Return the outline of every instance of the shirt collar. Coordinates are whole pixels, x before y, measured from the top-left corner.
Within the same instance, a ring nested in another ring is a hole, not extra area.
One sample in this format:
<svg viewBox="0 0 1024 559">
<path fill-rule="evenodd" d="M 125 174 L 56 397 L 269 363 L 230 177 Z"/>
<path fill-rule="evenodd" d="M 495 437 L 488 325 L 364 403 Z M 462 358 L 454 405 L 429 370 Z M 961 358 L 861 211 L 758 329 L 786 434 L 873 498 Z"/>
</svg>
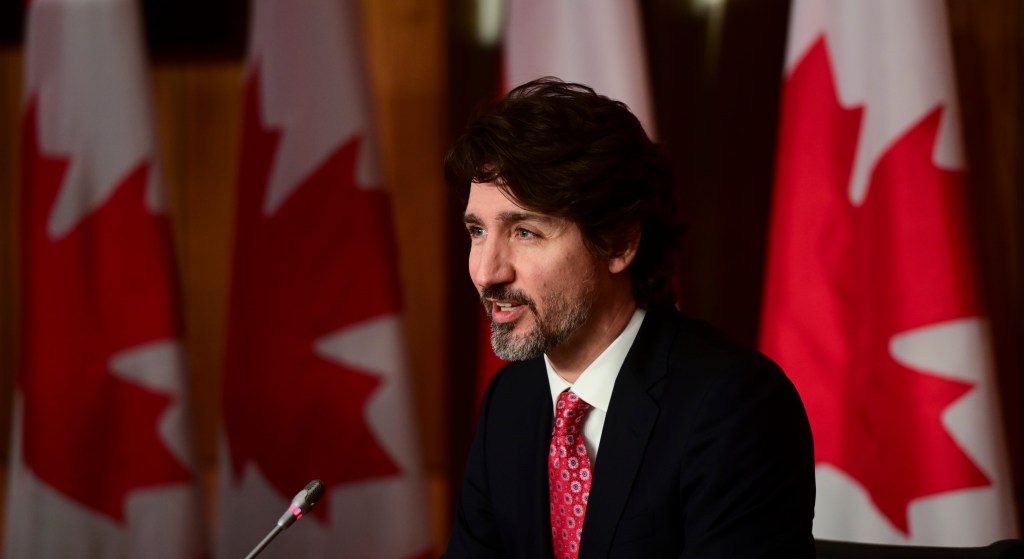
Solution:
<svg viewBox="0 0 1024 559">
<path fill-rule="evenodd" d="M 553 405 L 557 402 L 559 394 L 569 388 L 586 402 L 595 408 L 607 413 L 610 400 L 615 381 L 627 354 L 634 341 L 646 313 L 643 309 L 637 308 L 626 327 L 612 343 L 583 371 L 574 384 L 570 384 L 556 373 L 546 355 L 544 359 Z"/>
</svg>

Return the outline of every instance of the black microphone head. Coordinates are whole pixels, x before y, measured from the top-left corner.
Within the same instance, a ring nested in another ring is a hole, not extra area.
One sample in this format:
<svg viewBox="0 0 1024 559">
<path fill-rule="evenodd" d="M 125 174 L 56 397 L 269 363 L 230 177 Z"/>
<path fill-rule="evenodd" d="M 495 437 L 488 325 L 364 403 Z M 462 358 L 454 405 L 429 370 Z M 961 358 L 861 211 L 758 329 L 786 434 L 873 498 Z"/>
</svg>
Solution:
<svg viewBox="0 0 1024 559">
<path fill-rule="evenodd" d="M 283 529 L 288 527 L 310 510 L 325 492 L 325 485 L 321 480 L 317 479 L 312 481 L 302 490 L 297 493 L 288 509 L 278 521 L 278 525 Z"/>
<path fill-rule="evenodd" d="M 313 505 L 321 498 L 325 491 L 325 485 L 320 479 L 316 479 L 308 483 L 305 488 L 306 494 L 305 499 L 309 506 Z"/>
</svg>

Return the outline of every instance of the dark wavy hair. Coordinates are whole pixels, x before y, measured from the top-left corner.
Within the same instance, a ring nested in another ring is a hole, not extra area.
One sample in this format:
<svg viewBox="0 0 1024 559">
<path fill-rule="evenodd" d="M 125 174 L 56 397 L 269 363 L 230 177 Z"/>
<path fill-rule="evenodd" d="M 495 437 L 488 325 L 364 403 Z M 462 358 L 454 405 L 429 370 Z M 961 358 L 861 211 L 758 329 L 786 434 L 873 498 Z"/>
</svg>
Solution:
<svg viewBox="0 0 1024 559">
<path fill-rule="evenodd" d="M 445 180 L 466 199 L 471 182 L 492 182 L 523 209 L 567 219 L 577 224 L 590 251 L 606 259 L 621 254 L 637 231 L 642 235 L 635 258 L 630 267 L 634 296 L 641 308 L 673 304 L 671 278 L 680 229 L 675 215 L 674 180 L 669 161 L 656 144 L 649 139 L 638 120 L 623 103 L 599 95 L 586 86 L 548 77 L 529 82 L 512 90 L 501 102 L 474 118 L 445 157 Z"/>
</svg>

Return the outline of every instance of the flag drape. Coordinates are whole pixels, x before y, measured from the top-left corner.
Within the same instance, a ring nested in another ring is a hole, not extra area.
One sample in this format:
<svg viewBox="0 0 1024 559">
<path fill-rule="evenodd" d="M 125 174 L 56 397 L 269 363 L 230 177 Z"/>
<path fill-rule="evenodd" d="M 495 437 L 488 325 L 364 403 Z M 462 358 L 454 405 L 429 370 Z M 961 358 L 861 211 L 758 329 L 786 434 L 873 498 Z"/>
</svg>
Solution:
<svg viewBox="0 0 1024 559">
<path fill-rule="evenodd" d="M 131 0 L 37 0 L 28 4 L 25 54 L 21 252 L 21 352 L 17 383 L 5 536 L 6 558 L 193 558 L 205 556 L 186 381 L 181 350 L 177 286 L 169 224 L 164 212 L 138 8 Z"/>
<path fill-rule="evenodd" d="M 787 55 L 762 331 L 762 349 L 786 370 L 803 396 L 815 437 L 818 492 L 814 535 L 831 539 L 938 545 L 978 545 L 1015 534 L 1015 522 L 988 328 L 975 277 L 958 111 L 944 3 L 927 1 L 797 1 L 793 4 Z"/>
<path fill-rule="evenodd" d="M 409 392 L 399 302 L 397 255 L 388 201 L 379 172 L 356 0 L 320 0 L 298 3 L 281 0 L 256 0 L 253 5 L 246 83 L 244 121 L 226 362 L 223 384 L 224 434 L 218 557 L 243 557 L 274 524 L 293 496 L 312 479 L 322 479 L 327 490 L 311 514 L 285 536 L 300 530 L 303 537 L 280 538 L 260 555 L 267 557 L 327 557 L 404 558 L 429 555 L 432 550 Z"/>
<path fill-rule="evenodd" d="M 595 0 L 583 3 L 572 0 L 516 0 L 508 3 L 504 52 L 504 78 L 507 89 L 543 76 L 554 76 L 566 81 L 582 83 L 595 89 L 599 94 L 624 102 L 639 119 L 650 136 L 655 134 L 655 130 L 640 10 L 635 0 Z"/>
</svg>

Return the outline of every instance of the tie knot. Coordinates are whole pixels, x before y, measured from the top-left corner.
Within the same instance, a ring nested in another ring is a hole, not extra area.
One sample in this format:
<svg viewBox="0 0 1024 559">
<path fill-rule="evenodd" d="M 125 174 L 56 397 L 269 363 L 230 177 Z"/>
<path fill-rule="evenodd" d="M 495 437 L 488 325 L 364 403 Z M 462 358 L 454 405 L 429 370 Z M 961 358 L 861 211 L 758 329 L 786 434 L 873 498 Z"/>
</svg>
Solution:
<svg viewBox="0 0 1024 559">
<path fill-rule="evenodd" d="M 554 429 L 556 433 L 573 433 L 578 432 L 579 426 L 586 414 L 592 407 L 576 394 L 569 391 L 565 391 L 560 394 L 556 403 Z"/>
</svg>

